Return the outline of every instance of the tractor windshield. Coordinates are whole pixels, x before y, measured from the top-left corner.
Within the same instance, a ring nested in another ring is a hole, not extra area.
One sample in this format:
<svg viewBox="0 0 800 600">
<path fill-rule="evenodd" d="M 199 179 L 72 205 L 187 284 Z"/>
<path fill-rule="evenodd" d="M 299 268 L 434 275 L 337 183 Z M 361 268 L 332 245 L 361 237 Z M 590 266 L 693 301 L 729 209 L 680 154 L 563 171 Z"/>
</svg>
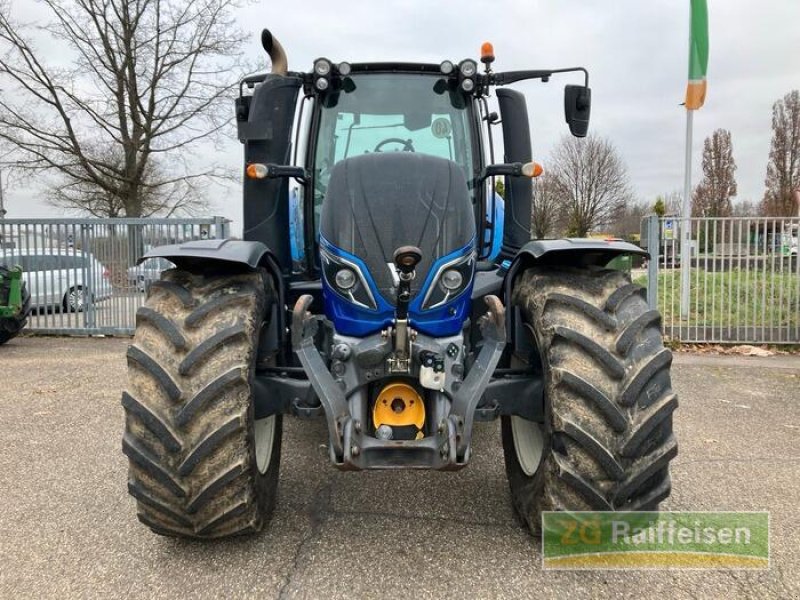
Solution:
<svg viewBox="0 0 800 600">
<path fill-rule="evenodd" d="M 395 73 L 362 73 L 353 75 L 343 90 L 326 96 L 322 102 L 314 160 L 314 200 L 316 217 L 327 189 L 331 170 L 335 164 L 346 158 L 372 153 L 403 152 L 421 153 L 449 159 L 463 168 L 466 180 L 471 184 L 474 178 L 469 103 L 461 91 L 448 91 L 441 77 L 421 74 Z"/>
</svg>

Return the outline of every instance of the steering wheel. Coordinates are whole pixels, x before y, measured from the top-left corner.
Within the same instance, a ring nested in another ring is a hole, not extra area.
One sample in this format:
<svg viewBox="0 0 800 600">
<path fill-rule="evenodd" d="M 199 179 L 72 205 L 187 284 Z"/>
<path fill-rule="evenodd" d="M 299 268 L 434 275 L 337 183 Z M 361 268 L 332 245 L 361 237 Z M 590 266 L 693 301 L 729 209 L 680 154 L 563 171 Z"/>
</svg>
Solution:
<svg viewBox="0 0 800 600">
<path fill-rule="evenodd" d="M 382 152 L 381 148 L 386 145 L 392 143 L 399 144 L 403 146 L 402 151 L 407 152 L 415 152 L 412 141 L 411 139 L 405 140 L 400 138 L 392 137 L 393 138 L 388 138 L 378 143 L 374 148 L 374 152 Z"/>
</svg>

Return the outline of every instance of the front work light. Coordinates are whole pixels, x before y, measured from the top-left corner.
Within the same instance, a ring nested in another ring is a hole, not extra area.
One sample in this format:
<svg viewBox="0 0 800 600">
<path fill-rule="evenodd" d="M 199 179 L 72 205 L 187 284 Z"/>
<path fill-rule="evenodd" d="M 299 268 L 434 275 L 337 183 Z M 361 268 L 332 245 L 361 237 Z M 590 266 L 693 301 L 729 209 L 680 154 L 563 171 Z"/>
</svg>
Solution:
<svg viewBox="0 0 800 600">
<path fill-rule="evenodd" d="M 460 63 L 460 70 L 461 74 L 465 77 L 473 77 L 477 72 L 477 63 L 470 59 L 466 59 Z"/>
<path fill-rule="evenodd" d="M 324 58 L 320 58 L 315 61 L 313 68 L 315 74 L 321 77 L 326 77 L 330 75 L 332 66 L 330 61 Z"/>
</svg>

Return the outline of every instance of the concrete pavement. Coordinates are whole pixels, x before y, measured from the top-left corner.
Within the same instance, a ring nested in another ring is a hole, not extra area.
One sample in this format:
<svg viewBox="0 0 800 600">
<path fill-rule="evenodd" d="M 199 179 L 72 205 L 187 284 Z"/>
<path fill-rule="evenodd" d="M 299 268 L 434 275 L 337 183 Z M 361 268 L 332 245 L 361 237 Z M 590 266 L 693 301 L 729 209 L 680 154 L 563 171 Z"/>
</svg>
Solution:
<svg viewBox="0 0 800 600">
<path fill-rule="evenodd" d="M 772 563 L 770 571 L 543 572 L 538 544 L 516 523 L 510 505 L 497 424 L 478 425 L 472 465 L 458 473 L 412 472 L 341 473 L 333 469 L 321 448 L 326 434 L 323 425 L 286 418 L 279 499 L 273 523 L 259 536 L 218 542 L 192 543 L 157 537 L 136 520 L 134 502 L 126 493 L 126 460 L 119 449 L 124 415 L 118 399 L 125 384 L 124 353 L 128 340 L 22 337 L 0 348 L 0 598 L 70 598 L 74 597 L 351 598 L 388 596 L 510 598 L 800 598 L 800 527 L 797 516 L 800 495 L 800 358 L 759 359 L 677 355 L 673 378 L 681 404 L 674 418 L 681 452 L 672 465 L 673 493 L 664 508 L 679 510 L 770 510 Z"/>
</svg>

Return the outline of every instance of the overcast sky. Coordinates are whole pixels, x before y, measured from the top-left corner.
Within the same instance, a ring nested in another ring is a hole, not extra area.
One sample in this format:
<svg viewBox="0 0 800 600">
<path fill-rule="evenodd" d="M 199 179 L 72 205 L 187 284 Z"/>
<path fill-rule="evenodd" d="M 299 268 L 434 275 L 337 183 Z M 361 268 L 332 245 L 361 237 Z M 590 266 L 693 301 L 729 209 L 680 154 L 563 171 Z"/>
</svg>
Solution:
<svg viewBox="0 0 800 600">
<path fill-rule="evenodd" d="M 581 66 L 589 68 L 593 99 L 591 132 L 610 138 L 626 162 L 637 197 L 651 201 L 656 195 L 683 189 L 685 112 L 682 106 L 687 74 L 689 22 L 689 0 L 512 0 L 441 2 L 430 0 L 336 1 L 303 0 L 294 2 L 259 1 L 246 4 L 239 11 L 240 26 L 253 35 L 248 54 L 256 60 L 263 54 L 258 38 L 262 27 L 269 27 L 286 48 L 292 70 L 309 70 L 316 56 L 355 62 L 394 60 L 429 62 L 477 57 L 482 41 L 492 41 L 497 58 L 495 70 Z M 732 131 L 740 200 L 760 201 L 769 149 L 772 104 L 790 90 L 800 88 L 800 0 L 709 0 L 710 38 L 709 88 L 706 104 L 695 116 L 693 184 L 699 183 L 702 142 L 717 127 Z M 547 166 L 547 153 L 567 130 L 563 117 L 563 85 L 581 78 L 554 78 L 549 84 L 527 82 L 515 85 L 528 97 L 535 158 Z M 54 216 L 58 213 L 40 201 L 32 183 L 13 183 L 5 189 L 8 218 Z M 235 219 L 240 227 L 241 197 L 238 188 L 215 192 L 213 212 Z M 26 21 L 42 13 L 36 0 L 14 0 L 13 11 Z M 233 129 L 224 156 L 230 165 L 237 166 L 242 156 Z M 58 44 L 41 43 L 55 61 Z"/>
</svg>

